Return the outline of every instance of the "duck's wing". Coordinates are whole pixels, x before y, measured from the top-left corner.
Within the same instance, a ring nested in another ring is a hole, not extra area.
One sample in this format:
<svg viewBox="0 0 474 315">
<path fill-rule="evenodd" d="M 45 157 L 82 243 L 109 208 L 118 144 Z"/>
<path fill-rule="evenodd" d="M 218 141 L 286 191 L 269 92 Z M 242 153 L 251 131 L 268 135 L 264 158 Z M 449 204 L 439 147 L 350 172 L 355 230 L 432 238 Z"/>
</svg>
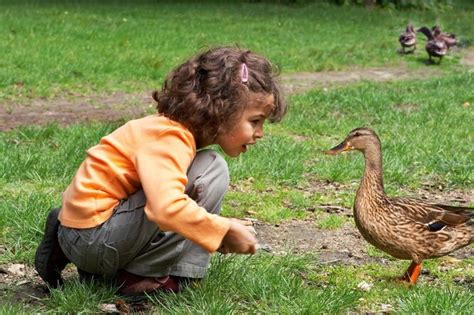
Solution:
<svg viewBox="0 0 474 315">
<path fill-rule="evenodd" d="M 441 39 L 444 40 L 447 46 L 450 47 L 457 45 L 457 39 L 455 37 L 445 36 L 441 36 Z"/>
<path fill-rule="evenodd" d="M 455 206 L 439 204 L 431 204 L 421 200 L 400 198 L 392 198 L 392 204 L 396 205 L 403 213 L 400 214 L 417 223 L 424 224 L 429 231 L 438 231 L 447 226 L 455 226 L 463 224 L 474 219 L 474 208 L 459 206 Z"/>
<path fill-rule="evenodd" d="M 415 33 L 402 33 L 399 38 L 399 42 L 408 45 L 414 45 L 416 42 L 416 37 Z"/>
<path fill-rule="evenodd" d="M 440 34 L 444 37 L 448 37 L 454 39 L 456 38 L 456 35 L 452 33 L 447 33 L 443 32 Z"/>
<path fill-rule="evenodd" d="M 447 50 L 447 46 L 446 42 L 442 40 L 437 39 L 435 40 L 431 40 L 427 42 L 426 47 L 427 50 L 439 56 L 442 56 L 446 54 Z"/>
<path fill-rule="evenodd" d="M 439 220 L 448 225 L 454 226 L 466 223 L 468 221 L 474 219 L 474 208 L 461 206 L 455 206 L 440 204 L 435 204 L 432 206 L 443 209 L 442 216 Z"/>
</svg>

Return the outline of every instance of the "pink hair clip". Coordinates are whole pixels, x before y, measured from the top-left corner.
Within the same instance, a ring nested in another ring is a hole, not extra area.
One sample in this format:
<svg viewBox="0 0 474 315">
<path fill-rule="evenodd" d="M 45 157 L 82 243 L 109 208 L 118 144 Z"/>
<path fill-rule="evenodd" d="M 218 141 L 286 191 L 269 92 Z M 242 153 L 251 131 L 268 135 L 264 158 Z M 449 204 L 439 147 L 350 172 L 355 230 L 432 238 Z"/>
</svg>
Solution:
<svg viewBox="0 0 474 315">
<path fill-rule="evenodd" d="M 248 69 L 246 64 L 244 63 L 242 63 L 241 68 L 241 79 L 242 83 L 244 83 L 248 82 Z"/>
</svg>

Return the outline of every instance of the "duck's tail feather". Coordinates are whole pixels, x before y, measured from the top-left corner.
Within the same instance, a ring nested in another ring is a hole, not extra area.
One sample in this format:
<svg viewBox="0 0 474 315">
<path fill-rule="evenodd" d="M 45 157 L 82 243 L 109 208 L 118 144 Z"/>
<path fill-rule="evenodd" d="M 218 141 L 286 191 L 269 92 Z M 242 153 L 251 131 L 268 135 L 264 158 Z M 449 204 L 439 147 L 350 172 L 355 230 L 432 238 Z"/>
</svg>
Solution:
<svg viewBox="0 0 474 315">
<path fill-rule="evenodd" d="M 456 216 L 462 215 L 465 219 L 464 223 L 466 224 L 470 231 L 471 236 L 470 241 L 470 243 L 474 243 L 474 208 L 470 207 L 459 206 L 455 206 L 443 205 L 437 204 L 436 206 L 450 212 Z"/>
</svg>

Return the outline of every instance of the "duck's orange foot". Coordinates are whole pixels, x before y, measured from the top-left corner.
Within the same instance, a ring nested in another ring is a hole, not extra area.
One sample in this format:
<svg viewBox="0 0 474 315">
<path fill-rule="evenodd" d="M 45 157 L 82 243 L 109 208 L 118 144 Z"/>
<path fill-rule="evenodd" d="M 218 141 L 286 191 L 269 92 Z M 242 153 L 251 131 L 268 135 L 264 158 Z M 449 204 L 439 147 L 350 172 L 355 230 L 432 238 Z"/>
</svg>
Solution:
<svg viewBox="0 0 474 315">
<path fill-rule="evenodd" d="M 405 273 L 399 280 L 411 285 L 415 285 L 420 274 L 421 270 L 422 264 L 418 264 L 413 261 Z"/>
</svg>

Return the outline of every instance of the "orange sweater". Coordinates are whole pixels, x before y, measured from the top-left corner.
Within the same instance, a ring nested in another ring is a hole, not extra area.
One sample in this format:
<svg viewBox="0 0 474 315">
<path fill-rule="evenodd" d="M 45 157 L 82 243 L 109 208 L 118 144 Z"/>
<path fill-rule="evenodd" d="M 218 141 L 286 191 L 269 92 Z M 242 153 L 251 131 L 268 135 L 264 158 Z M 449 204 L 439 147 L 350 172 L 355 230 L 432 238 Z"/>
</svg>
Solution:
<svg viewBox="0 0 474 315">
<path fill-rule="evenodd" d="M 173 231 L 198 244 L 211 253 L 217 249 L 230 226 L 228 219 L 209 213 L 183 192 L 187 183 L 186 172 L 196 154 L 195 140 L 191 132 L 180 124 L 157 114 L 130 121 L 110 134 L 101 139 L 100 143 L 87 151 L 87 156 L 79 168 L 71 183 L 64 192 L 60 220 L 63 226 L 75 228 L 89 228 L 99 225 L 111 217 L 113 210 L 121 201 L 142 187 L 147 198 L 145 212 L 149 220 L 153 221 L 164 231 Z"/>
</svg>

